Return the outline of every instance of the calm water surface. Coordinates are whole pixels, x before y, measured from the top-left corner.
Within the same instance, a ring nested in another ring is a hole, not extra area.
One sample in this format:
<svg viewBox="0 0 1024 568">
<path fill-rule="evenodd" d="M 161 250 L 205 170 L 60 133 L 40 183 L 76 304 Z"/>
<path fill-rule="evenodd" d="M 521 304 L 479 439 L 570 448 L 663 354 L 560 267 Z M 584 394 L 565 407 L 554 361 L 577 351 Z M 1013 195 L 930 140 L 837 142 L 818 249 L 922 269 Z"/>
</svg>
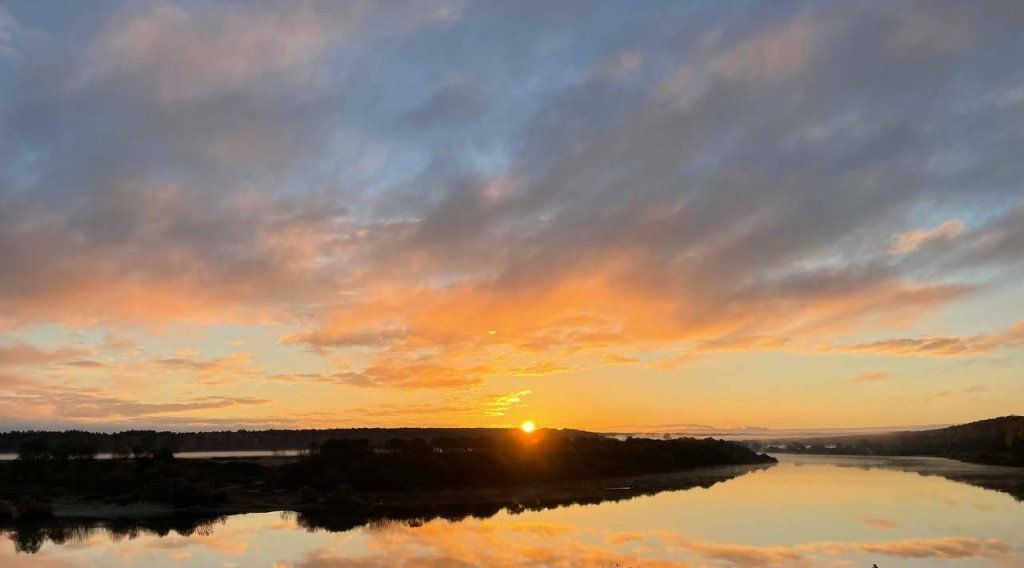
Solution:
<svg viewBox="0 0 1024 568">
<path fill-rule="evenodd" d="M 318 568 L 414 566 L 567 566 L 646 567 L 705 566 L 842 566 L 887 568 L 901 566 L 1024 566 L 1024 503 L 1010 494 L 1024 494 L 1024 471 L 971 465 L 933 458 L 856 458 L 780 455 L 780 465 L 743 473 L 707 488 L 694 488 L 590 505 L 574 505 L 514 514 L 504 511 L 488 518 L 436 519 L 418 523 L 380 521 L 348 530 L 309 529 L 309 522 L 291 513 L 237 515 L 181 532 L 98 528 L 65 531 L 56 544 L 51 538 L 9 535 L 0 541 L 0 566 L 86 567 L 103 566 L 161 567 L 299 567 Z"/>
</svg>

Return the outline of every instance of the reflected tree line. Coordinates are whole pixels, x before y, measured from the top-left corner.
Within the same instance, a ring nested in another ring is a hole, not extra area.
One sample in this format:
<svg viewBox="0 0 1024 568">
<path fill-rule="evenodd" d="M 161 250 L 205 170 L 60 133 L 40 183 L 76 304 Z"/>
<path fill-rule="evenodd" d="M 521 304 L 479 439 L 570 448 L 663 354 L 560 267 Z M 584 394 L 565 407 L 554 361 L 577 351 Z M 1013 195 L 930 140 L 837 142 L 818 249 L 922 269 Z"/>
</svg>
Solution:
<svg viewBox="0 0 1024 568">
<path fill-rule="evenodd" d="M 22 553 L 37 553 L 47 541 L 57 545 L 80 543 L 102 533 L 113 542 L 134 539 L 144 535 L 167 536 L 173 532 L 185 537 L 200 534 L 212 534 L 216 526 L 225 522 L 226 516 L 171 515 L 173 516 L 148 518 L 143 520 L 133 519 L 97 521 L 93 520 L 36 520 L 16 524 L 0 530 L 14 543 L 16 551 Z"/>
</svg>

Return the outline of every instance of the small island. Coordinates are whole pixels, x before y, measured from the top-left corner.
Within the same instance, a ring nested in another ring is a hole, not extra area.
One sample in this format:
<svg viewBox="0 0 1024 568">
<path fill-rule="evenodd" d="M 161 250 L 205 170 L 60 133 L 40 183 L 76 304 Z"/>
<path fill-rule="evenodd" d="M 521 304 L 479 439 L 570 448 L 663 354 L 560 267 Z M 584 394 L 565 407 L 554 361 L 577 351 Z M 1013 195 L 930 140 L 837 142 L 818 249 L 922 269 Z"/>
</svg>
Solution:
<svg viewBox="0 0 1024 568">
<path fill-rule="evenodd" d="M 24 520 L 49 516 L 112 518 L 186 512 L 223 514 L 278 510 L 342 513 L 364 516 L 370 512 L 424 506 L 447 506 L 502 501 L 501 491 L 554 487 L 565 496 L 567 483 L 679 472 L 714 466 L 773 464 L 775 459 L 735 443 L 712 439 L 683 438 L 670 440 L 631 438 L 623 440 L 573 431 L 501 429 L 464 437 L 443 431 L 433 436 L 393 437 L 388 440 L 344 437 L 322 441 L 301 455 L 227 459 L 182 459 L 174 457 L 174 448 L 141 449 L 96 460 L 94 448 L 51 446 L 47 436 L 27 437 L 18 459 L 0 463 L 0 518 Z M 593 492 L 593 485 L 581 485 Z"/>
</svg>

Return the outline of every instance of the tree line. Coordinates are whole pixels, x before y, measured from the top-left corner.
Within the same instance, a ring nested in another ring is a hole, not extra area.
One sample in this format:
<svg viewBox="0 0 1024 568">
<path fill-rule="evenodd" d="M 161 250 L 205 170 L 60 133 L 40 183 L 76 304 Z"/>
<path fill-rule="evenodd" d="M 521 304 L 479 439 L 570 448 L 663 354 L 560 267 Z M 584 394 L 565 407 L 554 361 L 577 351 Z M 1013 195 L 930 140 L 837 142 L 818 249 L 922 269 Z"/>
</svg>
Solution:
<svg viewBox="0 0 1024 568">
<path fill-rule="evenodd" d="M 89 452 L 127 456 L 135 453 L 154 452 L 164 448 L 176 452 L 233 451 L 269 451 L 302 450 L 336 439 L 364 439 L 374 443 L 382 443 L 392 439 L 414 438 L 429 439 L 445 437 L 482 437 L 502 435 L 507 429 L 485 428 L 352 428 L 348 429 L 312 429 L 286 430 L 282 429 L 185 432 L 138 430 L 108 433 L 77 430 L 59 431 L 22 431 L 0 432 L 0 453 L 15 453 L 24 450 L 49 452 L 60 449 L 81 454 Z M 573 436 L 596 435 L 576 430 L 561 430 L 563 434 Z"/>
</svg>

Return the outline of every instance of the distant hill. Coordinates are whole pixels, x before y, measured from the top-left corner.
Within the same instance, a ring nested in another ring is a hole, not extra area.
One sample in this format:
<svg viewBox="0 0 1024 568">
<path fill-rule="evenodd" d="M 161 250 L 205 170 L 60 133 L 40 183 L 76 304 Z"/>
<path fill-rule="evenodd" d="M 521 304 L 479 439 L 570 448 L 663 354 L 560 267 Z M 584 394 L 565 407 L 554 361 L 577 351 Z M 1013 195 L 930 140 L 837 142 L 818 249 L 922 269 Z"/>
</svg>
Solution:
<svg viewBox="0 0 1024 568">
<path fill-rule="evenodd" d="M 131 453 L 134 449 L 150 452 L 162 449 L 169 449 L 176 452 L 231 451 L 255 451 L 304 450 L 329 440 L 348 439 L 363 439 L 373 443 L 384 443 L 393 439 L 419 439 L 430 440 L 439 438 L 497 436 L 506 434 L 510 429 L 494 428 L 348 428 L 344 429 L 264 430 L 247 430 L 200 432 L 183 432 L 136 430 L 112 433 L 100 433 L 77 430 L 63 431 L 24 431 L 0 432 L 0 453 L 17 453 L 28 443 L 42 449 L 68 448 L 87 449 L 95 453 Z M 571 437 L 598 435 L 584 431 L 566 429 L 557 431 Z"/>
<path fill-rule="evenodd" d="M 774 448 L 771 442 L 764 442 L 759 445 L 774 451 L 795 453 L 866 455 L 936 456 L 983 464 L 1024 466 L 1024 416 L 1013 415 L 931 430 L 823 438 L 779 441 Z"/>
</svg>

